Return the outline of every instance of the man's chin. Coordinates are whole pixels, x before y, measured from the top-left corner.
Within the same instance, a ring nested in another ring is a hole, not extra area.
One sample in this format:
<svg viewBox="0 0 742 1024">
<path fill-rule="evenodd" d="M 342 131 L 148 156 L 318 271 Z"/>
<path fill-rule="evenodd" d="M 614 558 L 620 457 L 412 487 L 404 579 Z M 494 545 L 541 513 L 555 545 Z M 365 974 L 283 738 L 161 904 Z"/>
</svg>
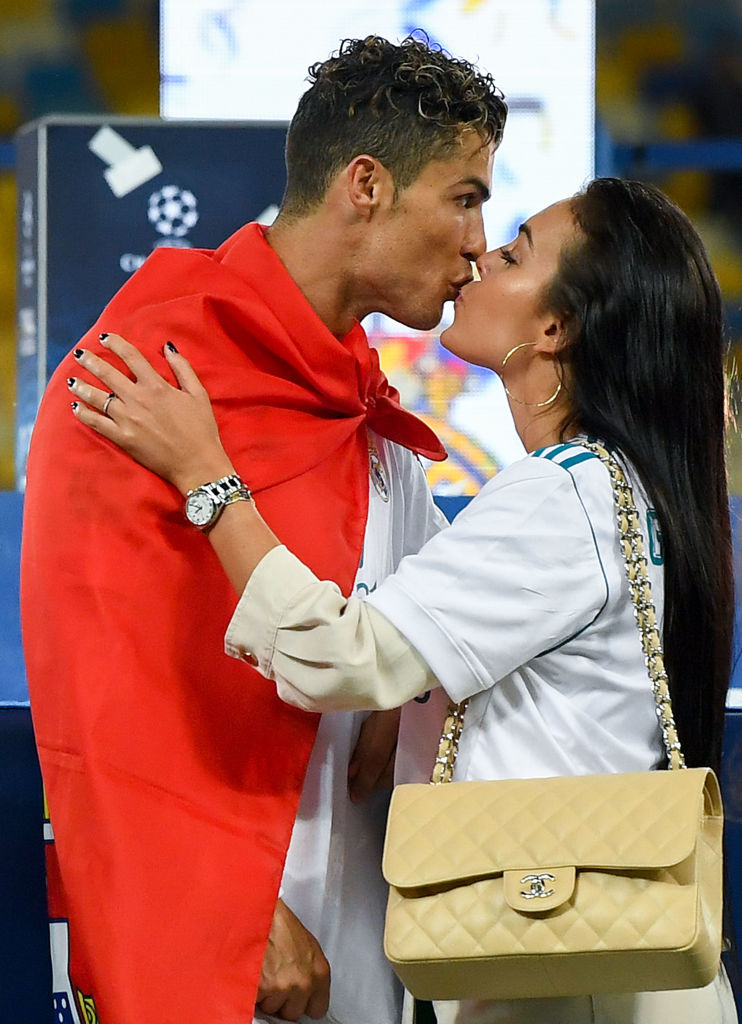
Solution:
<svg viewBox="0 0 742 1024">
<path fill-rule="evenodd" d="M 395 317 L 406 326 L 415 330 L 428 332 L 432 331 L 440 324 L 443 311 L 442 305 L 436 311 L 417 311 L 410 313 L 403 317 Z"/>
</svg>

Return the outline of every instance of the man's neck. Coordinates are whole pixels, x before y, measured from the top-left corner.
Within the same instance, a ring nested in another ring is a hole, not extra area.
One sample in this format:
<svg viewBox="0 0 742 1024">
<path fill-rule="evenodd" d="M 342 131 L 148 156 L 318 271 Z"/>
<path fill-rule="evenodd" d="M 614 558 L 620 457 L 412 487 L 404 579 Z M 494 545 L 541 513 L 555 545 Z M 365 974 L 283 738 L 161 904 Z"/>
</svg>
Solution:
<svg viewBox="0 0 742 1024">
<path fill-rule="evenodd" d="M 359 317 L 353 301 L 352 274 L 349 269 L 353 267 L 353 254 L 348 251 L 347 240 L 341 237 L 341 232 L 320 213 L 288 221 L 279 218 L 267 232 L 266 239 L 310 305 L 330 331 L 340 340 L 350 331 Z"/>
</svg>

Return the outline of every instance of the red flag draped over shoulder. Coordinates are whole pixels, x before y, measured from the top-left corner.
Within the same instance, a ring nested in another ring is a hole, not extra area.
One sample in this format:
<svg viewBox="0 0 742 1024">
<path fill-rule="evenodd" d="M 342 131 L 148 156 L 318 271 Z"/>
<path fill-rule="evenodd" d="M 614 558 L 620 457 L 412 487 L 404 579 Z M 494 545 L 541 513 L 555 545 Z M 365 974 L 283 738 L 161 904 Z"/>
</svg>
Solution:
<svg viewBox="0 0 742 1024">
<path fill-rule="evenodd" d="M 105 1024 L 168 1024 L 179 1020 L 249 1021 L 287 847 L 318 718 L 283 705 L 256 671 L 223 655 L 223 635 L 236 599 L 206 539 L 184 521 L 181 498 L 173 489 L 75 420 L 64 378 L 81 374 L 71 354 L 55 372 L 41 406 L 29 456 L 22 564 L 22 619 L 33 717 L 56 843 L 50 855 L 51 915 L 69 919 L 71 979 Z M 117 332 L 140 348 L 161 373 L 170 376 L 161 348 L 170 339 L 191 362 L 211 396 L 226 450 L 259 499 L 260 510 L 282 540 L 317 572 L 349 593 L 361 555 L 368 501 L 366 424 L 430 458 L 445 457 L 432 431 L 399 406 L 359 325 L 339 341 L 323 326 L 266 242 L 261 227 L 249 224 L 216 250 L 158 250 L 126 285 L 80 344 L 99 353 L 98 332 Z"/>
</svg>

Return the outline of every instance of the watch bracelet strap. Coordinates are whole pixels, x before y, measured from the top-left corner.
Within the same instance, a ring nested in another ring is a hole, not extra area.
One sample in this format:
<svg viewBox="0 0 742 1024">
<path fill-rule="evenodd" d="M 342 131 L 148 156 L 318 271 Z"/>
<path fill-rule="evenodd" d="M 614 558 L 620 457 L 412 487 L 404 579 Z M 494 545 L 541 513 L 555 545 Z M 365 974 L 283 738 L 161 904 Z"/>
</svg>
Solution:
<svg viewBox="0 0 742 1024">
<path fill-rule="evenodd" d="M 247 486 L 243 484 L 238 490 L 233 491 L 222 501 L 222 505 L 226 506 L 241 500 L 252 500 L 252 494 Z"/>
<path fill-rule="evenodd" d="M 236 474 L 229 474 L 215 481 L 209 482 L 189 491 L 187 496 L 191 495 L 195 491 L 202 490 L 207 492 L 219 505 L 226 504 L 231 496 L 245 490 L 249 496 L 249 489 L 240 476 Z"/>
<path fill-rule="evenodd" d="M 607 468 L 610 476 L 619 530 L 619 536 L 632 602 L 655 702 L 669 769 L 682 769 L 686 767 L 673 714 L 668 679 L 665 669 L 662 643 L 658 628 L 640 527 L 639 517 L 630 483 L 615 456 L 604 446 L 594 441 L 580 442 L 581 446 L 593 452 Z M 436 785 L 452 782 L 459 743 L 469 699 L 459 703 L 450 701 L 429 784 Z"/>
</svg>

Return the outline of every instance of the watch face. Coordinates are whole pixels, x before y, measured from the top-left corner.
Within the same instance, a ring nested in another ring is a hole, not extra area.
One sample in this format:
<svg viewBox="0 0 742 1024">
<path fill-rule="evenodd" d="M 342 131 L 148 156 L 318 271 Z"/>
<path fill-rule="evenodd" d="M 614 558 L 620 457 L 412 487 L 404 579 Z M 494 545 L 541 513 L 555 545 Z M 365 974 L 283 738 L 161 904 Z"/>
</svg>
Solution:
<svg viewBox="0 0 742 1024">
<path fill-rule="evenodd" d="M 216 510 L 216 503 L 206 492 L 197 490 L 192 494 L 187 497 L 185 508 L 186 515 L 189 521 L 194 525 L 198 527 L 202 527 L 208 525 L 211 521 Z"/>
</svg>

